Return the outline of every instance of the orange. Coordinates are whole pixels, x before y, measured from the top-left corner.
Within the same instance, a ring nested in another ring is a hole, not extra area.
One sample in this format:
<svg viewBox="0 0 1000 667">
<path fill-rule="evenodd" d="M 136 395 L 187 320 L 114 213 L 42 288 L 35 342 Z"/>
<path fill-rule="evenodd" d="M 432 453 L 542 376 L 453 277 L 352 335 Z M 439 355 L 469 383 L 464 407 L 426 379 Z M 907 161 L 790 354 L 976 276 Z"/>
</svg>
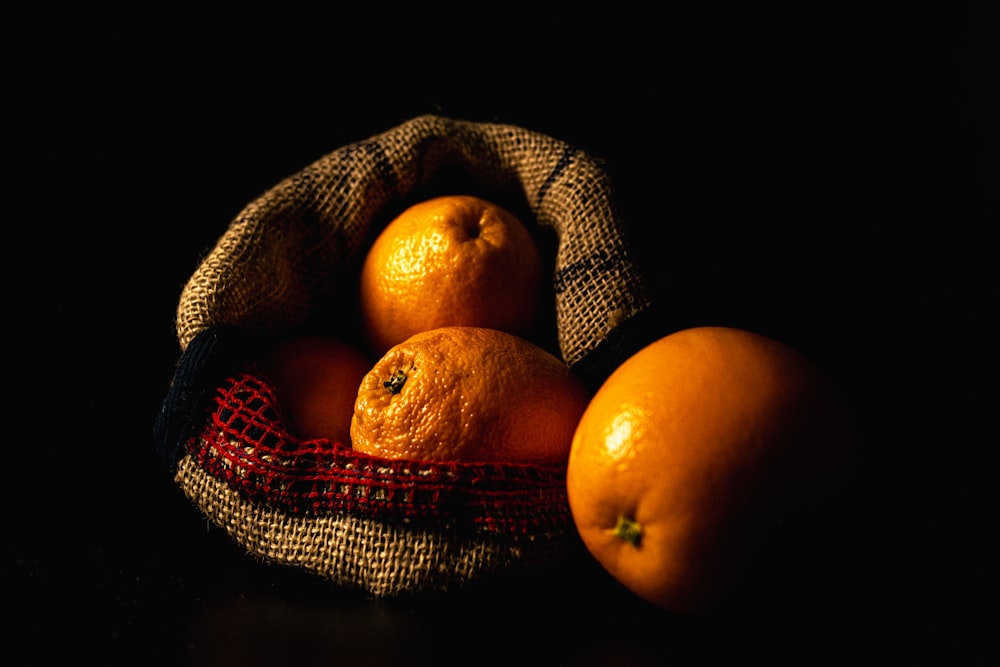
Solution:
<svg viewBox="0 0 1000 667">
<path fill-rule="evenodd" d="M 379 357 L 392 346 L 419 332 L 444 326 L 475 326 L 499 329 L 520 335 L 527 335 L 535 323 L 540 300 L 541 278 L 541 259 L 534 238 L 518 218 L 501 206 L 474 196 L 447 195 L 420 202 L 406 209 L 382 230 L 365 256 L 360 275 L 360 305 L 362 322 L 371 353 Z"/>
<path fill-rule="evenodd" d="M 327 438 L 346 444 L 350 443 L 350 423 L 358 387 L 362 378 L 371 368 L 371 360 L 360 349 L 343 341 L 316 335 L 301 335 L 278 341 L 261 360 L 261 370 L 274 384 L 279 402 L 283 407 L 290 422 L 291 430 L 304 439 Z"/>
<path fill-rule="evenodd" d="M 619 582 L 649 602 L 675 611 L 694 612 L 716 608 L 741 579 L 740 566 L 766 543 L 765 536 L 784 511 L 831 486 L 850 444 L 847 417 L 831 385 L 803 355 L 781 342 L 744 330 L 720 327 L 697 327 L 668 335 L 646 346 L 620 365 L 595 393 L 575 432 L 567 469 L 567 493 L 574 521 L 589 552 Z"/>
<path fill-rule="evenodd" d="M 352 446 L 356 450 L 381 457 L 437 461 L 556 463 L 565 465 L 576 425 L 588 402 L 589 393 L 565 363 L 542 348 L 518 336 L 493 329 L 473 327 L 444 327 L 418 333 L 390 349 L 363 379 L 358 392 L 351 429 Z"/>
</svg>

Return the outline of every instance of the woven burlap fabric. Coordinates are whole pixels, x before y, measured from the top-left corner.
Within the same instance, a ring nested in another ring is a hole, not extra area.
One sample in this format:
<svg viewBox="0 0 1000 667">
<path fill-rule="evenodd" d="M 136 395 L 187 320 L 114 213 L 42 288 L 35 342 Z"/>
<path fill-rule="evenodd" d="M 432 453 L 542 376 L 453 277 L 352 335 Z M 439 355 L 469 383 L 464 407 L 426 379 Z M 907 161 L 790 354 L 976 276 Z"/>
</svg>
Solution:
<svg viewBox="0 0 1000 667">
<path fill-rule="evenodd" d="M 614 329 L 650 306 L 643 278 L 629 255 L 609 179 L 597 160 L 560 140 L 513 125 L 464 121 L 429 115 L 417 117 L 385 132 L 337 149 L 275 185 L 239 213 L 184 287 L 177 314 L 177 331 L 182 350 L 200 332 L 218 325 L 234 325 L 262 332 L 289 330 L 304 324 L 318 308 L 329 308 L 335 295 L 350 283 L 338 269 L 355 266 L 364 253 L 379 215 L 446 172 L 458 171 L 493 191 L 516 191 L 537 224 L 554 230 L 558 239 L 553 280 L 559 348 L 563 358 L 571 366 L 595 349 Z"/>
<path fill-rule="evenodd" d="M 184 456 L 178 466 L 176 479 L 187 496 L 216 524 L 225 528 L 236 542 L 265 561 L 302 568 L 342 586 L 379 597 L 456 588 L 489 574 L 500 573 L 514 566 L 525 567 L 566 558 L 570 538 L 566 535 L 545 542 L 526 535 L 524 547 L 508 539 L 493 539 L 478 533 L 443 529 L 441 525 L 425 526 L 383 521 L 359 515 L 294 516 L 270 506 L 248 501 L 222 481 L 210 475 L 197 465 L 190 456 Z"/>
</svg>

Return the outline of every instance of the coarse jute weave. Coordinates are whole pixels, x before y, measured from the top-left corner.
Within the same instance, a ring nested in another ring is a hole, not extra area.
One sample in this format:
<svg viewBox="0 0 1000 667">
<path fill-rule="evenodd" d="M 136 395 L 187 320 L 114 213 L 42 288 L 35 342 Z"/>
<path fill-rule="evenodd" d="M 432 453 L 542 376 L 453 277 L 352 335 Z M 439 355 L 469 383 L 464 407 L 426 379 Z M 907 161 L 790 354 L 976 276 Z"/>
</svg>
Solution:
<svg viewBox="0 0 1000 667">
<path fill-rule="evenodd" d="M 512 125 L 470 122 L 424 115 L 377 136 L 338 149 L 278 184 L 243 210 L 188 282 L 182 295 L 176 321 L 182 349 L 199 331 L 225 324 L 272 329 L 291 329 L 306 322 L 315 309 L 329 304 L 344 277 L 330 267 L 353 266 L 367 247 L 374 222 L 384 210 L 432 183 L 437 176 L 460 172 L 481 188 L 522 197 L 536 224 L 553 229 L 558 237 L 553 283 L 559 343 L 563 359 L 572 366 L 604 340 L 613 329 L 649 306 L 642 277 L 629 256 L 608 177 L 595 159 L 559 140 Z"/>
<path fill-rule="evenodd" d="M 360 262 L 375 233 L 409 202 L 450 189 L 487 197 L 522 213 L 526 223 L 554 234 L 551 278 L 557 343 L 562 358 L 574 369 L 593 362 L 597 350 L 651 305 L 641 273 L 630 258 L 609 179 L 595 158 L 561 141 L 517 126 L 457 120 L 428 114 L 332 152 L 268 189 L 231 222 L 182 290 L 176 321 L 181 357 L 154 431 L 156 444 L 181 488 L 197 507 L 250 552 L 266 560 L 299 567 L 377 596 L 456 586 L 487 573 L 558 560 L 579 545 L 565 496 L 565 466 L 393 462 L 355 453 L 345 444 L 322 440 L 300 441 L 284 427 L 280 400 L 266 378 L 254 374 L 252 340 L 307 328 L 349 298 Z M 630 346 L 612 345 L 604 368 L 614 367 Z"/>
</svg>

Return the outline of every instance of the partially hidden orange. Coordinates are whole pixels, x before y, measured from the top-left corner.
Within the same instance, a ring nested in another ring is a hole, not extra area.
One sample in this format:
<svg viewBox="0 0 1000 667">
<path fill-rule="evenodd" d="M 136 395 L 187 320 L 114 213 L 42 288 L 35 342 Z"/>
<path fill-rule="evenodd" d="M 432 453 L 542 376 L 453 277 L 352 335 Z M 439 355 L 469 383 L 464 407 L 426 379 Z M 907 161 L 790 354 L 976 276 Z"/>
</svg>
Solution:
<svg viewBox="0 0 1000 667">
<path fill-rule="evenodd" d="M 362 380 L 358 393 L 350 431 L 353 449 L 381 457 L 437 461 L 502 462 L 566 464 L 573 435 L 589 399 L 589 392 L 563 361 L 526 339 L 499 330 L 477 327 L 442 327 L 416 334 L 389 350 Z"/>
<path fill-rule="evenodd" d="M 541 260 L 535 240 L 525 225 L 506 208 L 476 196 L 446 195 L 415 203 L 387 224 L 367 251 L 360 274 L 360 300 L 361 318 L 370 352 L 377 357 L 415 333 L 444 326 L 474 326 L 498 329 L 520 335 L 528 334 L 536 322 L 541 290 Z"/>
<path fill-rule="evenodd" d="M 584 544 L 597 561 L 624 586 L 651 603 L 678 612 L 701 612 L 717 607 L 740 581 L 742 564 L 760 550 L 781 514 L 835 486 L 853 441 L 845 407 L 824 375 L 798 351 L 780 342 L 746 330 L 721 327 L 697 327 L 670 334 L 643 348 L 618 367 L 596 392 L 576 429 L 567 468 L 567 491 L 572 515 Z"/>
<path fill-rule="evenodd" d="M 283 407 L 290 422 L 290 430 L 303 439 L 327 438 L 350 445 L 350 425 L 359 382 L 371 368 L 370 358 L 359 348 L 342 340 L 316 335 L 297 335 L 277 342 L 261 359 L 260 368 L 275 387 L 279 403 Z"/>
</svg>

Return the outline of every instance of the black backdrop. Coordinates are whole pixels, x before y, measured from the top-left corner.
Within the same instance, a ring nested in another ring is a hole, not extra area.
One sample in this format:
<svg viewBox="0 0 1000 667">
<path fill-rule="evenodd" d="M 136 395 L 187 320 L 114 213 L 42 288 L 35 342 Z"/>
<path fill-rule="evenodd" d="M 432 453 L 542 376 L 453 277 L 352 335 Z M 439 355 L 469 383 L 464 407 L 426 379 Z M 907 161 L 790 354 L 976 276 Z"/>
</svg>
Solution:
<svg viewBox="0 0 1000 667">
<path fill-rule="evenodd" d="M 692 651 L 820 662 L 826 657 L 899 657 L 941 651 L 969 665 L 991 653 L 974 603 L 984 594 L 988 432 L 987 307 L 996 304 L 986 232 L 997 221 L 995 26 L 978 6 L 915 14 L 846 6 L 828 16 L 819 10 L 668 13 L 660 17 L 517 17 L 457 28 L 282 15 L 252 22 L 146 19 L 119 31 L 106 26 L 112 17 L 63 17 L 63 29 L 39 33 L 14 76 L 16 167 L 7 179 L 15 224 L 8 239 L 10 365 L 14 367 L 4 502 L 9 639 L 38 655 L 71 650 L 110 663 L 130 655 L 173 664 L 288 664 L 322 657 L 380 664 L 524 657 L 557 664 L 646 664 Z M 704 323 L 754 329 L 796 345 L 822 364 L 847 393 L 862 426 L 864 446 L 859 482 L 844 508 L 836 550 L 804 568 L 798 594 L 762 591 L 738 616 L 691 620 L 648 608 L 596 571 L 574 572 L 428 600 L 378 603 L 335 590 L 303 574 L 260 565 L 206 523 L 180 495 L 152 455 L 151 429 L 178 354 L 172 319 L 182 284 L 234 215 L 264 190 L 327 152 L 424 113 L 516 124 L 563 139 L 604 160 L 648 274 L 665 309 L 664 331 Z"/>
</svg>

